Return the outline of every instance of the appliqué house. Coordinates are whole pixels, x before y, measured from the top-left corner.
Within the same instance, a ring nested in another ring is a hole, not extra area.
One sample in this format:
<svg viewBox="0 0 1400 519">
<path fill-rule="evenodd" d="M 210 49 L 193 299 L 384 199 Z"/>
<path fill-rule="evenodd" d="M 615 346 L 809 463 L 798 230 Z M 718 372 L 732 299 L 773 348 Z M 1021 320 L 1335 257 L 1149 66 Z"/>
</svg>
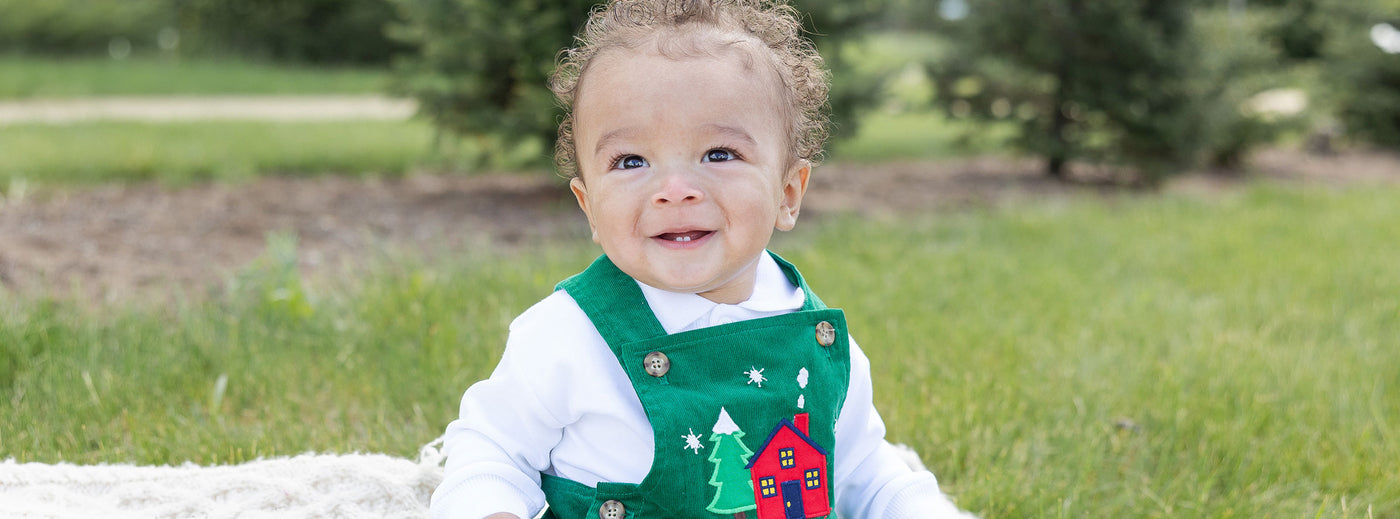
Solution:
<svg viewBox="0 0 1400 519">
<path fill-rule="evenodd" d="M 757 507 L 757 519 L 807 519 L 827 516 L 831 512 L 827 476 L 827 452 L 808 437 L 808 414 L 800 413 L 791 420 L 783 419 L 760 447 L 747 466 L 751 474 Z"/>
</svg>

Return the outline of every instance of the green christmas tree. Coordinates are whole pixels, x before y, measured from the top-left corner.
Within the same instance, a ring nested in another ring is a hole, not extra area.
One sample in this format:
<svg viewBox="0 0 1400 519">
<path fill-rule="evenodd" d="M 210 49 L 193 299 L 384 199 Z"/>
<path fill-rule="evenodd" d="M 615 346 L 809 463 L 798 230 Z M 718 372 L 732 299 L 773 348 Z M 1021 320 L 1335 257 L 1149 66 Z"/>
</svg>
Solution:
<svg viewBox="0 0 1400 519">
<path fill-rule="evenodd" d="M 753 453 L 742 441 L 744 434 L 730 417 L 725 409 L 721 408 L 719 416 L 709 439 L 714 446 L 708 458 L 716 467 L 708 483 L 717 488 L 713 501 L 708 505 L 707 510 L 715 513 L 726 514 L 734 514 L 739 517 L 745 517 L 744 511 L 757 509 L 750 473 L 745 467 Z"/>
</svg>

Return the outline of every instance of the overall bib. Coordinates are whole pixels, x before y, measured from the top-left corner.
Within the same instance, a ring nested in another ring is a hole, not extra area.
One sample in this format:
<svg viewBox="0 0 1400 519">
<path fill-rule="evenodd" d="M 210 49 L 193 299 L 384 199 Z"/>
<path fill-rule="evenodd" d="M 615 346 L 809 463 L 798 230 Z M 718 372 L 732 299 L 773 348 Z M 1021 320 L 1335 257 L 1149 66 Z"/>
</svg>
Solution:
<svg viewBox="0 0 1400 519">
<path fill-rule="evenodd" d="M 625 370 L 654 431 L 653 467 L 640 484 L 601 482 L 596 488 L 547 474 L 541 478 L 548 505 L 546 519 L 681 519 L 700 518 L 799 519 L 833 517 L 834 425 L 846 395 L 850 369 L 848 334 L 843 312 L 827 308 L 812 292 L 792 265 L 774 255 L 787 278 L 805 293 L 804 306 L 796 312 L 667 335 L 649 307 L 638 285 L 603 255 L 585 271 L 559 284 L 583 309 Z"/>
</svg>

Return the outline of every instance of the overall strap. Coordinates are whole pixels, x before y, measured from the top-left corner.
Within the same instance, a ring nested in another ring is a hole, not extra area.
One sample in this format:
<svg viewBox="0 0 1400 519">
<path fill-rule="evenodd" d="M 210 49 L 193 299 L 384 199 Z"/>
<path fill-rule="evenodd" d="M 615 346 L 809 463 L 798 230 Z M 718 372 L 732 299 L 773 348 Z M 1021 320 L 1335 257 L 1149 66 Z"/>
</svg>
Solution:
<svg viewBox="0 0 1400 519">
<path fill-rule="evenodd" d="M 635 280 L 623 272 L 605 255 L 601 255 L 586 270 L 559 283 L 555 290 L 564 289 L 582 309 L 615 354 L 619 354 L 621 345 L 667 335 L 665 330 L 650 309 L 640 288 Z"/>
<path fill-rule="evenodd" d="M 768 251 L 770 255 L 775 261 L 792 284 L 800 288 L 804 292 L 805 300 L 801 311 L 819 310 L 823 310 L 828 308 L 809 287 L 794 265 L 775 253 Z"/>
</svg>

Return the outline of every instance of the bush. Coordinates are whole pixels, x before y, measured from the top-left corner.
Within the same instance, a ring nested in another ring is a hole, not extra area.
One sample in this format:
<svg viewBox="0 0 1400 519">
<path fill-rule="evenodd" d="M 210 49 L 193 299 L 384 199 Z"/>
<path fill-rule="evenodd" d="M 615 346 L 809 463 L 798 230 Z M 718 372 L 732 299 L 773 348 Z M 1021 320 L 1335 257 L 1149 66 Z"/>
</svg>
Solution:
<svg viewBox="0 0 1400 519">
<path fill-rule="evenodd" d="M 190 50 L 197 53 L 231 54 L 246 57 L 323 64 L 388 64 L 394 54 L 408 50 L 405 46 L 388 38 L 384 29 L 395 17 L 393 6 L 386 0 L 170 0 L 174 5 L 182 32 Z"/>
<path fill-rule="evenodd" d="M 124 41 L 126 50 L 148 48 L 155 49 L 160 31 L 174 23 L 165 0 L 0 0 L 0 48 L 13 52 L 37 54 L 84 54 L 105 53 L 114 42 Z"/>
</svg>

